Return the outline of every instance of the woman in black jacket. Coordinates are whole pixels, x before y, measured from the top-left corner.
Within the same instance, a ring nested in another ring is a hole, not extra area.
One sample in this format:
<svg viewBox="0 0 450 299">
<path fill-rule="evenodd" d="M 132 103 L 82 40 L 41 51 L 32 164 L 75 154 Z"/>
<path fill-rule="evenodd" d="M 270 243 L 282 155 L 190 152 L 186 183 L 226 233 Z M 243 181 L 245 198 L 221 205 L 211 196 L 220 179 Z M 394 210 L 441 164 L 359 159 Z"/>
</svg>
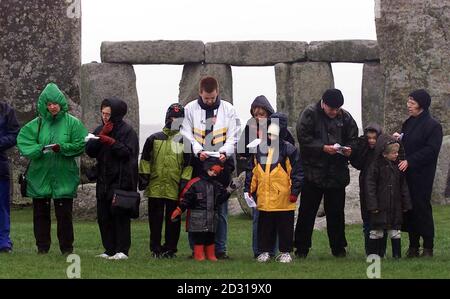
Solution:
<svg viewBox="0 0 450 299">
<path fill-rule="evenodd" d="M 117 189 L 128 191 L 136 191 L 138 180 L 138 162 L 139 146 L 137 134 L 131 126 L 123 120 L 127 112 L 127 104 L 122 100 L 115 98 L 110 98 L 103 101 L 101 105 L 102 121 L 104 123 L 95 129 L 94 135 L 98 135 L 99 140 L 90 140 L 86 146 L 86 152 L 90 157 L 98 159 L 96 167 L 97 177 L 96 193 L 97 199 L 97 216 L 103 245 L 105 249 L 104 253 L 99 255 L 99 257 L 112 259 L 127 259 L 131 241 L 130 217 L 131 216 L 117 209 L 113 211 L 111 206 L 114 190 Z"/>
<path fill-rule="evenodd" d="M 401 134 L 395 133 L 394 136 L 402 141 L 405 151 L 406 159 L 400 162 L 399 167 L 401 171 L 406 171 L 406 177 L 412 201 L 412 210 L 408 213 L 407 220 L 407 229 L 409 232 L 409 248 L 407 254 L 408 257 L 419 257 L 420 237 L 423 237 L 423 249 L 422 256 L 433 257 L 434 237 L 434 222 L 432 214 L 431 195 L 438 157 L 442 142 L 443 136 L 442 128 L 441 124 L 430 115 L 429 108 L 431 101 L 430 95 L 425 90 L 421 89 L 415 91 L 410 94 L 407 102 L 408 112 L 410 116 L 403 124 Z"/>
</svg>

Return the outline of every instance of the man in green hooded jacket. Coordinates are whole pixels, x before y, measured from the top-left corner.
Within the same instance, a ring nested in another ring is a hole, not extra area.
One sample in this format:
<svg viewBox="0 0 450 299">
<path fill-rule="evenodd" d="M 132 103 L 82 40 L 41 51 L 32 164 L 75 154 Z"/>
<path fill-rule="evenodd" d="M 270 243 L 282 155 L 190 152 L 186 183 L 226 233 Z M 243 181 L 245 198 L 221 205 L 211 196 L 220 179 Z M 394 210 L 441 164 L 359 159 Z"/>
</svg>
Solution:
<svg viewBox="0 0 450 299">
<path fill-rule="evenodd" d="M 30 163 L 27 173 L 27 196 L 33 198 L 33 215 L 34 233 L 39 254 L 44 254 L 49 251 L 51 242 L 50 233 L 51 222 L 50 209 L 50 201 L 53 197 L 57 222 L 57 234 L 59 241 L 60 249 L 63 254 L 68 254 L 72 252 L 74 239 L 73 232 L 72 215 L 73 199 L 76 195 L 79 182 L 79 168 L 75 159 L 84 152 L 85 143 L 84 139 L 87 135 L 87 130 L 80 120 L 68 113 L 68 106 L 66 98 L 55 83 L 49 83 L 39 97 L 37 107 L 38 117 L 30 121 L 20 130 L 17 140 L 17 145 L 21 154 L 29 159 Z"/>
</svg>

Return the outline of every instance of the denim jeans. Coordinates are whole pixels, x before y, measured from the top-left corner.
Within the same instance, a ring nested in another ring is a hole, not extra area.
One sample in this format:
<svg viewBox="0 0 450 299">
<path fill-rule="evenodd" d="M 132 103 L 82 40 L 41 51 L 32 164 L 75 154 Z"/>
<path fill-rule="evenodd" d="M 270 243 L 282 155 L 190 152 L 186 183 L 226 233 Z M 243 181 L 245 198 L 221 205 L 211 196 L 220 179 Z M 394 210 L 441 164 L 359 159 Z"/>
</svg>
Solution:
<svg viewBox="0 0 450 299">
<path fill-rule="evenodd" d="M 0 182 L 0 249 L 12 249 L 12 243 L 10 239 L 10 181 L 1 179 Z"/>
<path fill-rule="evenodd" d="M 215 249 L 216 253 L 225 253 L 227 250 L 226 244 L 227 242 L 227 232 L 228 226 L 227 228 L 228 220 L 227 222 L 228 214 L 228 201 L 226 201 L 220 205 L 218 209 L 218 221 L 217 228 L 215 234 Z"/>
</svg>

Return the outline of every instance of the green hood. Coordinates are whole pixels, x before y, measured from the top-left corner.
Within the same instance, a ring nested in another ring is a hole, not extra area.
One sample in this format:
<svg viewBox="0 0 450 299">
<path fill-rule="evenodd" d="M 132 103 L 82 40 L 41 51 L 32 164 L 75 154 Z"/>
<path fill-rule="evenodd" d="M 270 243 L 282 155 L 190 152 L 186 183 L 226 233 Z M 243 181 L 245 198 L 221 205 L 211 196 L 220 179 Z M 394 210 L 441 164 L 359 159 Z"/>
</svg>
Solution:
<svg viewBox="0 0 450 299">
<path fill-rule="evenodd" d="M 68 112 L 68 106 L 67 101 L 65 96 L 58 87 L 55 83 L 49 83 L 42 92 L 39 97 L 38 102 L 38 114 L 42 117 L 49 120 L 53 118 L 50 112 L 48 111 L 47 106 L 48 103 L 51 102 L 59 104 L 61 108 L 61 110 L 56 117 L 57 119 L 61 118 L 64 114 Z"/>
</svg>

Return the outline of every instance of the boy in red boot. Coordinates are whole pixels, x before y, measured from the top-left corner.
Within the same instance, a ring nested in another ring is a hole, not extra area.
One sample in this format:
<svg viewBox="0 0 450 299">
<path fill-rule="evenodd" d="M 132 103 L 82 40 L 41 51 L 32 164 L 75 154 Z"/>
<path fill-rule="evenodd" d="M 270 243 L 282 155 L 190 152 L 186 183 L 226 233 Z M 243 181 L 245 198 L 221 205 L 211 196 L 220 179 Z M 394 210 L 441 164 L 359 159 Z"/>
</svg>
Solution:
<svg viewBox="0 0 450 299">
<path fill-rule="evenodd" d="M 179 206 L 172 214 L 171 221 L 176 221 L 179 216 L 187 209 L 189 209 L 186 223 L 187 231 L 193 233 L 194 245 L 194 259 L 198 261 L 204 261 L 206 253 L 206 259 L 212 261 L 217 261 L 215 254 L 215 233 L 217 225 L 217 210 L 219 205 L 227 200 L 230 192 L 225 189 L 216 179 L 223 169 L 223 165 L 218 158 L 209 158 L 203 162 L 203 173 L 189 182 L 181 193 Z"/>
</svg>

